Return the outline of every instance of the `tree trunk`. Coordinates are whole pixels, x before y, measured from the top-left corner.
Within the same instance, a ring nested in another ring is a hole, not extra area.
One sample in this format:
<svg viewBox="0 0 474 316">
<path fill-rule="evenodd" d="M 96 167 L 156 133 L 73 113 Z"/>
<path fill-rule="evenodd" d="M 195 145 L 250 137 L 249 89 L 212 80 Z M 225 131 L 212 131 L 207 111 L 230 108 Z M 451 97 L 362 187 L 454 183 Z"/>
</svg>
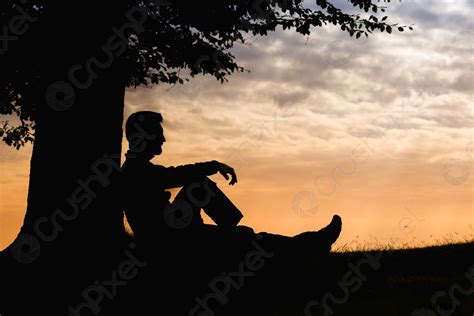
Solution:
<svg viewBox="0 0 474 316">
<path fill-rule="evenodd" d="M 42 84 L 34 101 L 38 104 L 35 119 L 36 124 L 35 139 L 31 161 L 27 211 L 19 236 L 6 252 L 13 265 L 4 284 L 11 284 L 8 300 L 12 308 L 12 315 L 23 314 L 30 309 L 47 311 L 52 309 L 65 314 L 67 305 L 80 296 L 82 290 L 96 280 L 98 273 L 112 270 L 110 262 L 121 248 L 124 235 L 123 214 L 116 191 L 120 176 L 120 161 L 125 85 L 124 56 L 113 56 L 110 64 L 87 71 L 88 63 L 93 57 L 104 62 L 103 46 L 113 33 L 111 29 L 123 23 L 126 8 L 123 2 L 57 2 L 57 6 L 47 16 L 43 16 L 27 36 L 38 37 L 37 45 L 30 48 L 36 52 L 28 63 L 40 69 Z M 71 69 L 77 65 L 82 68 L 72 80 Z M 88 78 L 93 78 L 87 87 L 77 83 Z M 27 304 L 14 304 L 15 300 L 27 301 Z"/>
<path fill-rule="evenodd" d="M 31 161 L 28 205 L 22 232 L 33 235 L 41 245 L 54 244 L 60 245 L 64 241 L 70 242 L 114 240 L 123 230 L 123 221 L 122 210 L 113 202 L 117 197 L 113 197 L 114 181 L 120 174 L 120 165 L 124 96 L 125 87 L 117 74 L 111 69 L 100 74 L 92 86 L 86 90 L 75 89 L 75 103 L 68 109 L 61 111 L 46 107 L 38 116 L 33 153 Z"/>
<path fill-rule="evenodd" d="M 75 96 L 74 103 L 68 108 L 61 108 L 60 104 L 47 101 L 48 95 L 43 99 L 45 104 L 37 117 L 35 139 L 31 161 L 27 212 L 19 235 L 8 251 L 16 266 L 10 270 L 9 282 L 13 288 L 9 293 L 14 312 L 21 315 L 32 309 L 67 315 L 68 305 L 81 298 L 81 291 L 98 280 L 108 277 L 114 267 L 113 263 L 123 250 L 125 233 L 123 222 L 123 213 L 116 190 L 120 180 L 120 162 L 125 86 L 121 69 L 118 65 L 103 69 L 88 89 L 79 89 L 64 79 L 67 71 L 63 64 L 52 68 L 45 81 L 45 87 L 38 90 L 48 91 L 49 84 L 62 79 L 73 87 Z M 12 304 L 17 299 L 28 300 L 28 305 Z M 58 100 L 64 96 L 59 92 Z M 54 297 L 54 304 L 49 300 Z"/>
<path fill-rule="evenodd" d="M 125 84 L 123 57 L 104 52 L 104 46 L 114 34 L 113 28 L 121 25 L 125 19 L 126 5 L 107 1 L 96 3 L 87 1 L 78 3 L 60 2 L 49 10 L 49 15 L 37 21 L 37 29 L 33 29 L 28 35 L 37 38 L 36 47 L 38 53 L 33 55 L 36 61 L 28 64 L 36 64 L 42 74 L 41 78 L 44 85 L 37 88 L 37 103 L 35 139 L 31 161 L 27 211 L 18 241 L 39 247 L 41 253 L 50 248 L 70 248 L 91 242 L 97 244 L 114 240 L 123 229 L 123 217 L 113 194 L 113 179 L 119 175 Z M 31 250 L 24 261 L 33 260 L 38 254 Z"/>
</svg>

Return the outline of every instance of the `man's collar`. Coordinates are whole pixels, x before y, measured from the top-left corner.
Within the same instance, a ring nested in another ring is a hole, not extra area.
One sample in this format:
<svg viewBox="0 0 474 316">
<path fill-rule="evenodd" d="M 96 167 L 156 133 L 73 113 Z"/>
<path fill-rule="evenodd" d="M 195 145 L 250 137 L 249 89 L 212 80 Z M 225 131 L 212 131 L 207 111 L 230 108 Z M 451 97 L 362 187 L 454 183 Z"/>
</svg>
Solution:
<svg viewBox="0 0 474 316">
<path fill-rule="evenodd" d="M 125 155 L 126 159 L 131 159 L 143 161 L 148 161 L 152 159 L 155 155 L 144 152 L 135 152 L 131 150 L 128 150 Z"/>
</svg>

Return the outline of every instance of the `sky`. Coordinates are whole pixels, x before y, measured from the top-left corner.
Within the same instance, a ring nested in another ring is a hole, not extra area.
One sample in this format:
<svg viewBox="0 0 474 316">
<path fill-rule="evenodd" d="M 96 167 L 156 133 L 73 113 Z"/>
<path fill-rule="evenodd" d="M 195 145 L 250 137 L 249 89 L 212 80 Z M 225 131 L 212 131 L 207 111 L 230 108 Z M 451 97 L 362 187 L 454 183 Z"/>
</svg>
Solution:
<svg viewBox="0 0 474 316">
<path fill-rule="evenodd" d="M 142 109 L 162 112 L 166 139 L 162 156 L 154 158 L 153 163 L 170 166 L 214 159 L 234 166 L 240 183 L 232 187 L 217 175 L 212 177 L 245 215 L 241 223 L 257 230 L 293 236 L 303 231 L 318 230 L 329 222 L 334 213 L 343 218 L 343 230 L 335 248 L 344 249 L 363 247 L 425 245 L 474 239 L 473 180 L 473 89 L 473 8 L 474 1 L 450 0 L 401 0 L 387 4 L 388 20 L 414 26 L 414 31 L 376 34 L 368 38 L 354 39 L 334 27 L 316 29 L 311 36 L 302 36 L 293 32 L 278 31 L 266 37 L 249 37 L 246 45 L 239 44 L 232 50 L 238 62 L 249 71 L 232 75 L 227 83 L 221 84 L 212 78 L 200 76 L 181 86 L 160 85 L 152 88 L 127 89 L 125 103 L 125 115 Z M 26 207 L 31 145 L 18 151 L 0 144 L 0 250 L 12 242 L 21 226 Z M 332 1 L 347 7 L 344 0 Z"/>
</svg>

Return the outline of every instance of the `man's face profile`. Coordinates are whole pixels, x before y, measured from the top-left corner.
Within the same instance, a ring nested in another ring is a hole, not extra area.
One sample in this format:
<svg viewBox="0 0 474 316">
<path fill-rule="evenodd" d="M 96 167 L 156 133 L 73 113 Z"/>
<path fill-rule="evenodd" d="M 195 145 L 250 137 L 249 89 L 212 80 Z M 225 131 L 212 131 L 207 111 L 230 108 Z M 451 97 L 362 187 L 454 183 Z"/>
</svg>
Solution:
<svg viewBox="0 0 474 316">
<path fill-rule="evenodd" d="M 152 138 L 154 139 L 149 142 L 147 150 L 150 154 L 158 155 L 162 153 L 162 146 L 163 144 L 166 140 L 164 136 L 164 132 L 160 122 L 157 122 L 152 128 L 150 132 L 150 135 L 155 136 Z"/>
<path fill-rule="evenodd" d="M 129 147 L 131 151 L 138 153 L 142 152 L 154 155 L 158 155 L 162 153 L 162 145 L 166 140 L 164 136 L 163 128 L 161 124 L 162 118 L 160 114 L 151 112 L 141 113 L 140 112 L 130 117 L 126 127 L 127 137 L 129 143 Z"/>
</svg>

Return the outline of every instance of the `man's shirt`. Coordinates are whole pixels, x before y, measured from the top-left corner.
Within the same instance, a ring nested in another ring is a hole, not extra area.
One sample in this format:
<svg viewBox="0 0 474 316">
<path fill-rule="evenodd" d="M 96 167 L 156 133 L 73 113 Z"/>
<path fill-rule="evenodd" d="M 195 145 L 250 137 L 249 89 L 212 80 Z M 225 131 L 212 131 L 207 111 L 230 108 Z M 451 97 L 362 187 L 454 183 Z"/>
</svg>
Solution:
<svg viewBox="0 0 474 316">
<path fill-rule="evenodd" d="M 165 221 L 163 211 L 169 205 L 169 201 L 171 194 L 165 190 L 184 186 L 203 179 L 205 177 L 214 174 L 218 172 L 219 164 L 217 161 L 213 161 L 179 166 L 175 167 L 167 167 L 151 163 L 147 157 L 136 157 L 131 153 L 127 153 L 125 162 L 122 167 L 124 179 L 121 195 L 124 201 L 125 211 L 129 224 L 137 237 L 149 237 L 149 235 L 164 234 L 170 233 L 173 229 Z"/>
</svg>

